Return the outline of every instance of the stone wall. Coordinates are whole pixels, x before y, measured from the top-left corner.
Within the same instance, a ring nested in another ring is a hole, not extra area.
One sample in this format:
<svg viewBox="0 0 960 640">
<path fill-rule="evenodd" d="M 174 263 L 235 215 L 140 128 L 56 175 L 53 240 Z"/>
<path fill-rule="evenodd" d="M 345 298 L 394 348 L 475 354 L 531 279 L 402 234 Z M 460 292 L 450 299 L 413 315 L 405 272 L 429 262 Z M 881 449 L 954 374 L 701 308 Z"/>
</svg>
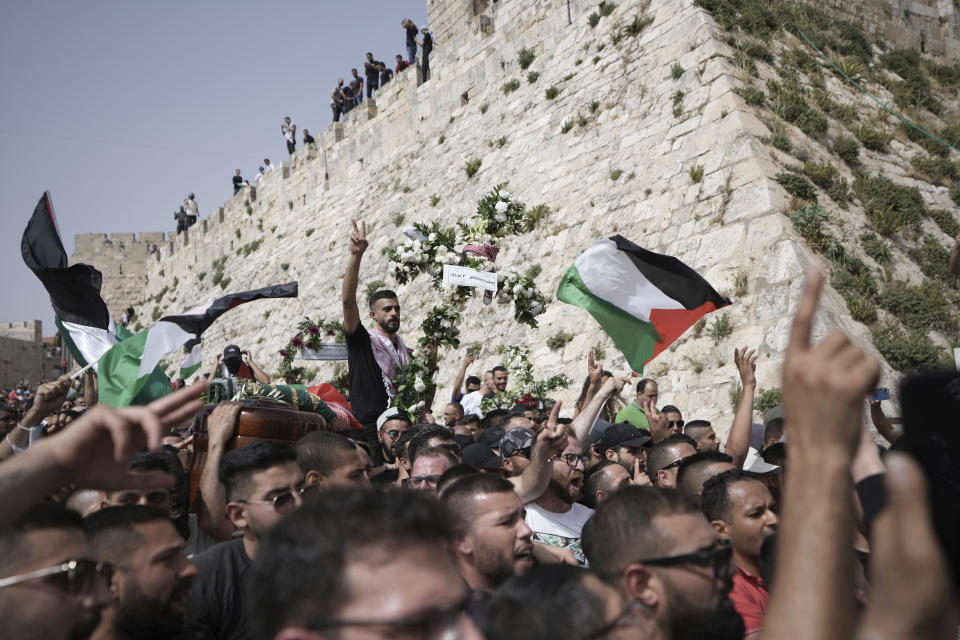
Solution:
<svg viewBox="0 0 960 640">
<path fill-rule="evenodd" d="M 814 6 L 837 18 L 847 20 L 865 32 L 869 38 L 883 41 L 894 48 L 911 48 L 940 57 L 949 63 L 960 61 L 960 7 L 952 0 L 806 0 L 807 4 Z"/>
<path fill-rule="evenodd" d="M 33 342 L 40 342 L 42 335 L 42 321 L 38 320 L 30 320 L 32 321 L 8 322 L 0 322 L 0 336 Z"/>
<path fill-rule="evenodd" d="M 731 65 L 732 50 L 718 39 L 712 18 L 687 0 L 625 0 L 593 29 L 586 18 L 597 6 L 580 0 L 541 0 L 527 2 L 428 0 L 428 12 L 437 40 L 430 81 L 419 85 L 415 70 L 406 71 L 369 101 L 317 136 L 317 149 L 300 149 L 252 191 L 241 193 L 185 234 L 161 242 L 141 275 L 115 271 L 117 250 L 131 255 L 145 240 L 114 236 L 78 243 L 78 254 L 105 271 L 104 295 L 113 314 L 132 302 L 146 327 L 151 316 L 184 310 L 224 293 L 298 279 L 301 293 L 298 300 L 263 301 L 237 308 L 205 333 L 205 369 L 227 343 L 238 342 L 265 370 L 276 371 L 280 350 L 305 314 L 316 320 L 340 318 L 340 287 L 346 261 L 351 218 L 366 220 L 371 245 L 361 269 L 360 289 L 379 279 L 398 290 L 404 311 L 403 335 L 413 344 L 425 313 L 438 299 L 423 280 L 398 288 L 389 275 L 381 251 L 402 241 L 401 227 L 415 221 L 437 220 L 448 225 L 473 213 L 477 200 L 496 183 L 509 180 L 512 194 L 529 205 L 547 204 L 552 212 L 533 233 L 503 241 L 497 265 L 542 266 L 538 286 L 552 295 L 563 272 L 584 249 L 598 239 L 619 233 L 654 251 L 678 256 L 735 301 L 726 311 L 734 331 L 726 341 L 689 333 L 647 367 L 661 383 L 661 401 L 683 407 L 687 418 L 706 417 L 724 434 L 732 417 L 728 391 L 736 377 L 732 348 L 745 344 L 761 350 L 757 373 L 760 387 L 778 386 L 782 358 L 805 269 L 816 261 L 784 215 L 790 198 L 771 178 L 785 166 L 763 143 L 769 131 L 733 89 L 742 85 L 742 72 Z M 499 365 L 496 348 L 499 344 L 528 344 L 540 376 L 566 372 L 576 382 L 558 395 L 570 408 L 583 378 L 587 351 L 596 344 L 607 348 L 606 369 L 626 373 L 625 361 L 586 312 L 554 301 L 534 331 L 515 324 L 508 308 L 470 301 L 461 339 L 485 345 L 471 374 Z M 869 330 L 851 319 L 842 298 L 828 288 L 815 323 L 817 336 L 838 325 L 872 351 Z M 445 399 L 464 353 L 443 353 L 438 399 Z M 550 351 L 545 340 L 561 330 L 575 336 L 562 350 Z M 638 36 L 624 35 L 624 28 L 645 15 L 654 19 Z M 537 55 L 529 70 L 520 70 L 516 54 L 527 47 Z M 483 161 L 477 174 L 469 179 L 462 168 L 471 158 Z M 333 376 L 334 364 L 318 364 L 317 381 Z M 520 87 L 507 95 L 501 87 L 513 79 Z M 549 86 L 560 90 L 555 100 L 544 97 Z M 894 372 L 886 367 L 885 383 L 890 387 Z M 684 72 L 673 79 L 674 64 Z"/>
</svg>

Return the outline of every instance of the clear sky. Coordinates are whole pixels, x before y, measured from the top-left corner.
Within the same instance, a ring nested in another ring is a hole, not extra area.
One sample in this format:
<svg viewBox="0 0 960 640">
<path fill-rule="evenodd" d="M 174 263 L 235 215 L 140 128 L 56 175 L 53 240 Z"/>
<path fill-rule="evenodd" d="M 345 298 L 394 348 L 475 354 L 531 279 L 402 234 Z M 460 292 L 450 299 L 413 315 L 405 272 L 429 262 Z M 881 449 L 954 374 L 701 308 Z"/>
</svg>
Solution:
<svg viewBox="0 0 960 640">
<path fill-rule="evenodd" d="M 251 182 L 264 156 L 278 163 L 288 156 L 278 127 L 284 115 L 291 115 L 301 130 L 321 131 L 333 120 L 328 98 L 338 76 L 349 76 L 351 66 L 360 69 L 367 50 L 383 61 L 405 51 L 401 18 L 410 17 L 419 27 L 426 24 L 426 0 L 302 0 L 294 1 L 200 0 L 107 0 L 78 2 L 74 0 L 0 1 L 0 202 L 4 233 L 0 240 L 0 321 L 43 320 L 45 336 L 54 333 L 52 310 L 42 285 L 21 261 L 20 237 L 42 191 L 50 189 L 67 254 L 72 254 L 75 232 L 174 231 L 173 211 L 190 191 L 196 194 L 202 218 L 232 195 L 230 179 L 237 167 Z"/>
</svg>

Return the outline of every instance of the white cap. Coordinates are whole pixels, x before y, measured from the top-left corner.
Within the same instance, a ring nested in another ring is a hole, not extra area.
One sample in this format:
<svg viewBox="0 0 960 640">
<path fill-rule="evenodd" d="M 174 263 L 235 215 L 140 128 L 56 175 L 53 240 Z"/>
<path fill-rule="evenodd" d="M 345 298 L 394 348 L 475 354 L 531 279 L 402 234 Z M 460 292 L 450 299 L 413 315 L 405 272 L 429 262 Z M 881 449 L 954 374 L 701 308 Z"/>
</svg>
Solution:
<svg viewBox="0 0 960 640">
<path fill-rule="evenodd" d="M 408 420 L 407 416 L 400 411 L 397 407 L 389 407 L 378 417 L 376 422 L 377 430 L 379 431 L 387 421 L 395 417 L 400 417 L 401 419 Z"/>
<path fill-rule="evenodd" d="M 760 474 L 769 473 L 769 472 L 779 470 L 781 467 L 767 463 L 761 456 L 758 450 L 753 447 L 749 447 L 748 452 L 742 467 L 744 470 Z"/>
</svg>

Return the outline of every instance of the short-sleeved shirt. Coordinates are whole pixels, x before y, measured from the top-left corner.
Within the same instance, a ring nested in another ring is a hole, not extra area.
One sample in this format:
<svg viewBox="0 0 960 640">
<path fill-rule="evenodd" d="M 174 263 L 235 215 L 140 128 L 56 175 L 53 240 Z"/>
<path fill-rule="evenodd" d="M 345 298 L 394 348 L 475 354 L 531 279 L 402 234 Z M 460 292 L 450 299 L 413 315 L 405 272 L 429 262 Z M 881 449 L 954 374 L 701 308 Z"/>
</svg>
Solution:
<svg viewBox="0 0 960 640">
<path fill-rule="evenodd" d="M 415 26 L 405 26 L 406 34 L 406 46 L 412 46 L 416 45 L 416 37 L 418 33 L 418 28 Z"/>
<path fill-rule="evenodd" d="M 255 637 L 251 625 L 250 614 L 253 604 L 249 600 L 247 583 L 253 563 L 245 551 L 242 537 L 216 545 L 207 551 L 194 556 L 192 560 L 198 571 L 186 600 L 183 638 L 194 640 L 251 640 Z"/>
<path fill-rule="evenodd" d="M 355 94 L 361 91 L 363 86 L 363 78 L 359 77 L 351 79 L 350 85 L 353 90 Z"/>
<path fill-rule="evenodd" d="M 389 82 L 393 76 L 393 72 L 390 69 L 386 68 L 380 72 L 380 84 L 381 86 Z"/>
<path fill-rule="evenodd" d="M 236 188 L 242 186 L 243 181 L 242 176 L 234 175 L 232 179 L 233 184 Z"/>
<path fill-rule="evenodd" d="M 637 405 L 636 402 L 632 402 L 617 413 L 615 419 L 616 423 L 627 422 L 633 425 L 639 429 L 643 429 L 649 431 L 649 424 L 646 416 L 642 408 Z"/>
<path fill-rule="evenodd" d="M 368 82 L 377 82 L 379 75 L 379 71 L 376 66 L 378 62 L 364 62 L 364 73 L 367 78 Z"/>
<path fill-rule="evenodd" d="M 761 577 L 750 574 L 737 566 L 737 571 L 732 580 L 733 584 L 730 595 L 735 609 L 744 621 L 745 634 L 757 632 L 762 628 L 762 624 L 768 600 L 768 593 Z"/>
<path fill-rule="evenodd" d="M 387 408 L 388 398 L 384 384 L 382 371 L 373 354 L 370 335 L 364 325 L 360 324 L 354 332 L 345 334 L 347 347 L 350 391 L 350 402 L 355 418 L 365 427 L 364 431 L 369 440 L 371 432 L 376 437 L 376 421 L 380 414 Z"/>
<path fill-rule="evenodd" d="M 526 522 L 533 532 L 532 541 L 568 549 L 572 551 L 574 555 L 581 564 L 587 564 L 581 545 L 581 534 L 583 526 L 595 511 L 579 503 L 573 503 L 568 511 L 561 513 L 551 512 L 532 502 L 526 505 Z"/>
</svg>

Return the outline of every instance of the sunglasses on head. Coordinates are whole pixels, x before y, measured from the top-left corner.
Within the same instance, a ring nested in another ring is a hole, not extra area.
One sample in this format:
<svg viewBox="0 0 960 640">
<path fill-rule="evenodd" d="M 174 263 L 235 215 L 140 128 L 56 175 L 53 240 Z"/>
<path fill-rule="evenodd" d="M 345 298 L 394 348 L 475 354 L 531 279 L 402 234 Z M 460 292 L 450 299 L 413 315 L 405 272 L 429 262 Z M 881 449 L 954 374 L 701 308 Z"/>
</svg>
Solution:
<svg viewBox="0 0 960 640">
<path fill-rule="evenodd" d="M 47 578 L 49 582 L 71 595 L 83 595 L 91 593 L 98 579 L 105 585 L 109 585 L 114 570 L 109 564 L 101 563 L 88 559 L 76 559 L 66 561 L 60 564 L 22 574 L 0 579 L 0 588 L 11 586 L 25 582 L 43 578 Z"/>
</svg>

